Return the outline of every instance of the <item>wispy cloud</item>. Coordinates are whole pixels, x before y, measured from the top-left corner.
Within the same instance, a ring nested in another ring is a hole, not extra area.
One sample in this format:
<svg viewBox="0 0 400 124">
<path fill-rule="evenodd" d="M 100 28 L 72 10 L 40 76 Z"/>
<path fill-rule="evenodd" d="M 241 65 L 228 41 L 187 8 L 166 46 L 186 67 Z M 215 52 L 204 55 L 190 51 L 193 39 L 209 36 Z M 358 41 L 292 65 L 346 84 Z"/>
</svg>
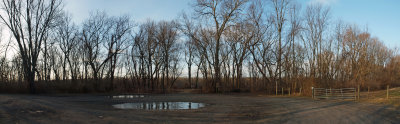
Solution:
<svg viewBox="0 0 400 124">
<path fill-rule="evenodd" d="M 330 5 L 335 4 L 338 0 L 310 0 L 309 3 L 310 4 L 315 4 Z"/>
</svg>

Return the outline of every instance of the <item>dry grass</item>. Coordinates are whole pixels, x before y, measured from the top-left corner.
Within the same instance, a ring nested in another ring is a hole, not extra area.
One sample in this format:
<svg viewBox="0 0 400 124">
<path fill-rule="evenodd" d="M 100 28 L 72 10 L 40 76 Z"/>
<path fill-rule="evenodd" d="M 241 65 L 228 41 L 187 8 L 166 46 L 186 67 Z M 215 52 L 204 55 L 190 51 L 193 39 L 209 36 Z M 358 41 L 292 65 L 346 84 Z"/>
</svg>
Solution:
<svg viewBox="0 0 400 124">
<path fill-rule="evenodd" d="M 394 106 L 398 108 L 400 108 L 400 87 L 396 87 L 398 88 L 390 88 L 389 91 L 389 98 L 387 98 L 387 90 L 372 91 L 368 93 L 369 92 L 362 92 L 360 98 L 361 96 L 360 101 L 364 102 L 377 103 L 389 104 Z"/>
</svg>

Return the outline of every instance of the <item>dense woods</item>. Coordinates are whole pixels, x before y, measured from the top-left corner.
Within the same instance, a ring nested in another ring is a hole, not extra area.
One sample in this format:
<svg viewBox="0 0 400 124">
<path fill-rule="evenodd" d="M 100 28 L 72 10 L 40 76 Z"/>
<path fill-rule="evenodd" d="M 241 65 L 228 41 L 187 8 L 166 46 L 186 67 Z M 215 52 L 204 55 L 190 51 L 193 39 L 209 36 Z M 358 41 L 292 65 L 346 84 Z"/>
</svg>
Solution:
<svg viewBox="0 0 400 124">
<path fill-rule="evenodd" d="M 396 49 L 385 46 L 383 42 L 369 32 L 367 27 L 347 23 L 333 17 L 328 6 L 313 4 L 303 6 L 291 0 L 198 0 L 192 2 L 193 12 L 181 14 L 176 20 L 156 21 L 150 19 L 141 23 L 136 22 L 129 16 L 111 16 L 102 11 L 93 12 L 82 24 L 74 24 L 71 20 L 71 15 L 63 9 L 63 1 L 57 0 L 3 0 L 1 4 L 0 17 L 3 29 L 3 37 L 0 42 L 0 92 L 7 92 L 126 92 L 165 92 L 178 88 L 187 88 L 200 89 L 206 92 L 220 92 L 243 91 L 261 92 L 271 94 L 277 94 L 283 89 L 292 89 L 292 92 L 300 92 L 309 93 L 308 89 L 315 87 L 333 88 L 340 87 L 354 87 L 359 86 L 365 88 L 380 89 L 387 85 L 400 86 L 400 57 Z M 10 34 L 10 39 L 6 39 L 4 34 Z"/>
</svg>

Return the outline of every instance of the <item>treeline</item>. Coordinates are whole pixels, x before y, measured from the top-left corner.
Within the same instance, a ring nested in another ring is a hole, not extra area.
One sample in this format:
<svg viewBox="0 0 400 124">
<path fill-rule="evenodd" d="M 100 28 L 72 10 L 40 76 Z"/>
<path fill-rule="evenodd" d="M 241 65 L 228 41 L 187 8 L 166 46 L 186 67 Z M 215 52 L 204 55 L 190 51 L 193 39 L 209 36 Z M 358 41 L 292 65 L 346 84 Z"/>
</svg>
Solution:
<svg viewBox="0 0 400 124">
<path fill-rule="evenodd" d="M 194 9 L 192 13 L 182 14 L 177 19 L 170 21 L 155 21 L 149 20 L 142 23 L 136 23 L 128 16 L 110 16 L 105 12 L 98 11 L 93 13 L 81 24 L 75 24 L 71 21 L 71 17 L 63 8 L 63 2 L 59 0 L 35 0 L 25 1 L 3 0 L 0 17 L 5 28 L 12 35 L 10 41 L 1 40 L 0 71 L 0 87 L 3 92 L 17 91 L 44 92 L 162 92 L 173 89 L 178 81 L 185 84 L 186 88 L 193 88 L 211 92 L 220 91 L 253 91 L 274 94 L 280 92 L 281 88 L 290 89 L 294 92 L 299 92 L 299 88 L 308 89 L 312 87 L 324 87 L 328 88 L 361 86 L 365 87 L 380 88 L 386 85 L 399 85 L 400 75 L 399 69 L 400 61 L 396 50 L 386 47 L 378 38 L 371 36 L 367 29 L 333 19 L 328 7 L 315 4 L 310 4 L 303 8 L 296 1 L 286 0 L 271 0 L 267 1 L 249 0 L 197 0 L 191 4 Z M 17 54 L 9 54 L 13 49 Z"/>
</svg>

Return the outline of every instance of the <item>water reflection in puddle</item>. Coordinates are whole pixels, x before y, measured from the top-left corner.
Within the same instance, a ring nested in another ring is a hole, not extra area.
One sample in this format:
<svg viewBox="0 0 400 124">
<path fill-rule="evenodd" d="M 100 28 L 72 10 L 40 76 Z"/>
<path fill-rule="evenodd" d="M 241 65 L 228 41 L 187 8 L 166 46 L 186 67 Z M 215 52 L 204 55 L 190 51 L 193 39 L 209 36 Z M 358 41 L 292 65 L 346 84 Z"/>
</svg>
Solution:
<svg viewBox="0 0 400 124">
<path fill-rule="evenodd" d="M 123 109 L 134 109 L 151 110 L 177 110 L 194 109 L 198 109 L 205 106 L 205 104 L 204 103 L 186 102 L 146 102 L 142 103 L 126 103 L 113 105 L 114 108 Z"/>
<path fill-rule="evenodd" d="M 142 98 L 145 96 L 143 95 L 115 95 L 117 96 L 112 96 L 112 98 Z"/>
</svg>

